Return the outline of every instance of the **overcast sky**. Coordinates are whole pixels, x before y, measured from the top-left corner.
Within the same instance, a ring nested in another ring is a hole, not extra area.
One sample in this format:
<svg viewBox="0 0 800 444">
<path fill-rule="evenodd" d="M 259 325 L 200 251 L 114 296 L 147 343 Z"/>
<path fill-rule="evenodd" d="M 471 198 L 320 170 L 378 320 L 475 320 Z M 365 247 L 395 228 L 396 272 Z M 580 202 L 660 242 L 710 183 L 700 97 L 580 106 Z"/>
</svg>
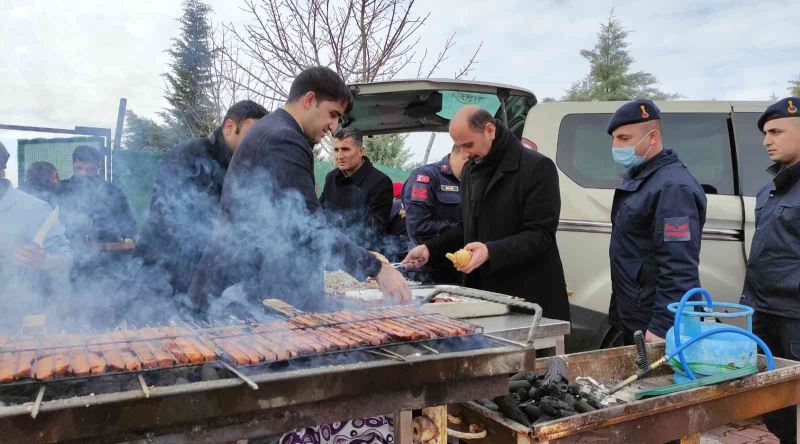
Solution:
<svg viewBox="0 0 800 444">
<path fill-rule="evenodd" d="M 485 42 L 473 75 L 476 79 L 518 85 L 534 91 L 538 97 L 561 97 L 572 82 L 586 75 L 589 66 L 578 51 L 593 47 L 600 24 L 605 22 L 611 9 L 631 34 L 629 51 L 635 60 L 634 69 L 655 73 L 664 91 L 680 93 L 685 99 L 767 100 L 772 93 L 780 97 L 787 95 L 788 80 L 800 74 L 800 40 L 797 35 L 800 1 L 685 1 L 651 2 L 622 0 L 574 1 L 498 1 L 491 5 L 484 0 L 417 1 L 418 14 L 431 13 L 419 45 L 437 49 L 451 32 L 457 32 L 457 44 L 440 76 L 447 78 L 481 41 Z M 182 13 L 180 0 L 139 0 L 131 3 L 94 0 L 51 1 L 39 0 L 0 0 L 3 16 L 0 31 L 0 123 L 71 128 L 77 125 L 113 128 L 119 97 L 127 97 L 129 109 L 146 116 L 153 116 L 164 107 L 162 73 L 168 69 L 165 51 L 179 32 L 175 20 Z M 239 0 L 209 0 L 214 11 L 213 20 L 245 24 L 249 17 L 239 9 Z M 0 131 L 0 139 L 14 155 L 7 171 L 12 180 L 16 178 L 16 138 L 49 137 L 43 134 Z M 432 159 L 440 157 L 449 149 L 449 138 L 443 134 L 437 137 Z M 427 136 L 410 139 L 415 160 L 421 159 Z"/>
</svg>

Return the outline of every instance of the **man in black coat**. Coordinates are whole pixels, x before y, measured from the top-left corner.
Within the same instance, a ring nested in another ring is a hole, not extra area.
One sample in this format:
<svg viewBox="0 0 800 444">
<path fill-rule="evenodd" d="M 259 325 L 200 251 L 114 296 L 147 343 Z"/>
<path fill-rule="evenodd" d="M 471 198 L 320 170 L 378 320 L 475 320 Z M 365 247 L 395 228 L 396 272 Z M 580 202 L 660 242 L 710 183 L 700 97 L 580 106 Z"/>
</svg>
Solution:
<svg viewBox="0 0 800 444">
<path fill-rule="evenodd" d="M 186 141 L 173 148 L 160 163 L 155 178 L 148 217 L 142 228 L 138 245 L 138 253 L 144 258 L 147 275 L 143 280 L 158 288 L 152 289 L 160 294 L 185 293 L 188 289 L 207 243 L 212 236 L 214 224 L 218 216 L 219 203 L 225 175 L 232 157 L 240 142 L 258 120 L 268 114 L 264 107 L 250 100 L 244 100 L 233 105 L 227 112 L 223 120 L 223 125 L 207 136 Z"/>
<path fill-rule="evenodd" d="M 550 159 L 534 151 L 524 148 L 505 126 L 495 120 L 487 111 L 475 106 L 465 106 L 455 114 L 450 124 L 450 135 L 467 161 L 462 174 L 461 193 L 463 222 L 452 229 L 412 249 L 404 261 L 409 265 L 422 266 L 433 256 L 441 256 L 462 248 L 472 253 L 471 262 L 458 270 L 466 275 L 465 284 L 470 287 L 517 296 L 539 304 L 547 317 L 569 321 L 569 308 L 563 271 L 556 240 L 556 234 L 560 211 L 560 198 L 556 166 Z"/>
<path fill-rule="evenodd" d="M 342 129 L 334 136 L 336 168 L 327 174 L 323 190 L 319 202 L 332 224 L 350 235 L 351 239 L 362 247 L 377 251 L 384 250 L 383 239 L 386 234 L 393 200 L 393 186 L 390 178 L 373 166 L 372 162 L 364 155 L 363 134 L 356 129 Z"/>
<path fill-rule="evenodd" d="M 213 239 L 200 262 L 188 295 L 200 313 L 212 317 L 239 310 L 254 317 L 262 310 L 261 301 L 267 298 L 280 298 L 303 310 L 317 310 L 324 305 L 322 267 L 341 268 L 358 278 L 375 277 L 385 295 L 405 300 L 410 300 L 410 291 L 403 276 L 387 264 L 381 264 L 373 255 L 330 227 L 319 207 L 315 191 L 312 148 L 327 133 L 335 132 L 340 118 L 350 106 L 352 99 L 348 88 L 339 76 L 329 68 L 315 67 L 303 71 L 292 83 L 286 105 L 260 120 L 247 135 L 233 157 L 226 177 L 221 200 L 220 219 Z"/>
</svg>

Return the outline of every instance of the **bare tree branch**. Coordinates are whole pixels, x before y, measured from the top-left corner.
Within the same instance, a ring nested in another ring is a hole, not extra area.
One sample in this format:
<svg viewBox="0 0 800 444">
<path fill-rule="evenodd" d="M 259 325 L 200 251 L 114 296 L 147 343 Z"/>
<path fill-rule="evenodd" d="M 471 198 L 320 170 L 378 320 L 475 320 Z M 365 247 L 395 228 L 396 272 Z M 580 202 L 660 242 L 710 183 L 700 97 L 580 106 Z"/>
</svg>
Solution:
<svg viewBox="0 0 800 444">
<path fill-rule="evenodd" d="M 463 79 L 467 75 L 474 69 L 474 65 L 477 64 L 476 58 L 483 45 L 483 42 L 481 42 L 476 50 L 466 64 L 460 68 L 460 69 L 454 76 L 455 79 Z"/>
<path fill-rule="evenodd" d="M 387 80 L 408 72 L 409 66 L 414 65 L 417 77 L 430 77 L 443 68 L 455 43 L 455 33 L 450 35 L 432 63 L 428 67 L 429 48 L 420 48 L 421 35 L 430 15 L 417 16 L 413 13 L 417 5 L 415 0 L 242 0 L 242 9 L 251 20 L 244 27 L 227 24 L 219 27 L 214 38 L 214 50 L 219 60 L 215 61 L 214 73 L 216 82 L 213 96 L 220 110 L 233 100 L 248 97 L 275 104 L 285 101 L 291 81 L 302 70 L 311 66 L 321 65 L 331 67 L 348 83 Z M 474 69 L 482 42 L 468 61 L 455 72 L 455 78 L 464 78 Z"/>
</svg>

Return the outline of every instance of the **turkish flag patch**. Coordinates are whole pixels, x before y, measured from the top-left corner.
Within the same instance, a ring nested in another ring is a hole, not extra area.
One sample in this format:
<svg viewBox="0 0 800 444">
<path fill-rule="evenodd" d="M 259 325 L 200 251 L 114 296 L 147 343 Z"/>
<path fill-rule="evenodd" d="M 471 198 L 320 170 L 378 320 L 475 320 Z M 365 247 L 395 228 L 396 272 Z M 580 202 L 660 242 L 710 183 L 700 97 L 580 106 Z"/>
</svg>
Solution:
<svg viewBox="0 0 800 444">
<path fill-rule="evenodd" d="M 430 183 L 430 177 L 426 175 L 419 174 L 418 176 L 417 174 L 416 180 L 418 183 L 422 183 L 426 184 Z"/>
<path fill-rule="evenodd" d="M 664 242 L 686 242 L 691 240 L 690 221 L 689 216 L 685 217 L 680 217 L 664 218 Z"/>
<path fill-rule="evenodd" d="M 428 198 L 428 188 L 423 186 L 419 187 L 415 185 L 412 189 L 412 196 L 411 194 L 412 201 L 419 202 L 427 202 Z"/>
</svg>

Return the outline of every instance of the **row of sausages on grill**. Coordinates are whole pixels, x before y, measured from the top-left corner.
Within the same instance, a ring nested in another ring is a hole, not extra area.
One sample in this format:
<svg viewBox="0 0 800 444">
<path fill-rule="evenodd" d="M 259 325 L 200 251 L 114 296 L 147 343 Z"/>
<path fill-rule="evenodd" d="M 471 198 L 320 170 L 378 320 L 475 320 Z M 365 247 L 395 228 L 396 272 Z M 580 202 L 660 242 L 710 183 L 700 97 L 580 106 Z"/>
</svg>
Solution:
<svg viewBox="0 0 800 444">
<path fill-rule="evenodd" d="M 48 380 L 56 377 L 97 375 L 110 371 L 119 372 L 168 367 L 185 364 L 198 364 L 218 359 L 215 348 L 223 350 L 239 365 L 286 360 L 298 356 L 369 346 L 376 346 L 399 341 L 412 341 L 462 335 L 474 332 L 470 325 L 438 315 L 407 316 L 411 311 L 404 309 L 392 309 L 381 312 L 352 312 L 346 311 L 324 314 L 324 318 L 310 318 L 301 322 L 263 324 L 250 327 L 228 327 L 209 329 L 201 332 L 214 346 L 208 344 L 191 330 L 178 326 L 123 329 L 84 339 L 64 336 L 43 344 L 32 341 L 21 341 L 4 345 L 5 352 L 0 353 L 0 383 L 29 378 Z M 309 321 L 322 325 L 312 328 L 302 328 Z M 354 322 L 355 319 L 369 319 Z"/>
<path fill-rule="evenodd" d="M 266 333 L 251 332 L 239 327 L 227 327 L 218 332 L 224 336 L 212 340 L 239 365 L 245 365 L 284 360 L 299 356 L 319 354 L 332 351 L 383 345 L 400 341 L 404 342 L 458 336 L 473 332 L 472 326 L 437 315 L 388 318 L 334 324 L 309 328 L 277 331 Z"/>
<path fill-rule="evenodd" d="M 199 363 L 218 359 L 216 352 L 192 334 L 188 329 L 181 327 L 149 327 L 135 330 L 123 329 L 88 338 L 83 341 L 79 338 L 71 337 L 60 337 L 47 344 L 39 344 L 35 341 L 21 341 L 14 343 L 13 347 L 22 351 L 8 351 L 0 354 L 0 383 L 29 378 L 44 380 L 67 376 L 84 376 L 100 374 L 110 371 L 121 372 L 175 366 L 173 365 Z"/>
</svg>

